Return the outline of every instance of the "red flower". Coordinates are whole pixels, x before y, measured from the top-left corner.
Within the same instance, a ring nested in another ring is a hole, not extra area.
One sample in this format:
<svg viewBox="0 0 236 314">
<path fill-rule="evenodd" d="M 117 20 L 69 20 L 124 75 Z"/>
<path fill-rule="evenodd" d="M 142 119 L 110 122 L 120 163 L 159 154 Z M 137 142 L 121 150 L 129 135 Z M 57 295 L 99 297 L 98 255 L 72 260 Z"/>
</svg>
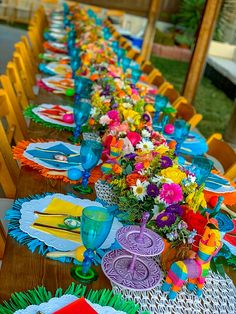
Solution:
<svg viewBox="0 0 236 314">
<path fill-rule="evenodd" d="M 205 227 L 207 223 L 208 222 L 206 217 L 202 216 L 199 212 L 194 213 L 192 209 L 190 209 L 186 206 L 182 206 L 183 210 L 182 219 L 186 222 L 188 226 L 188 230 L 192 231 L 195 230 L 196 230 L 197 233 L 194 239 L 193 246 L 193 250 L 197 251 L 199 242 L 205 230 Z"/>
</svg>

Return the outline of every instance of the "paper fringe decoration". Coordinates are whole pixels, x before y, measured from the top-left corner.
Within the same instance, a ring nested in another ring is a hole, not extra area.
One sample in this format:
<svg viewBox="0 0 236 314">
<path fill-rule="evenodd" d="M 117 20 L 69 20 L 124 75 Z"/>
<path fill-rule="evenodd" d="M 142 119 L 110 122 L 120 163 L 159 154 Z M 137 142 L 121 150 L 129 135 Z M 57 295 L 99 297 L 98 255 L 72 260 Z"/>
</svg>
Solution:
<svg viewBox="0 0 236 314">
<path fill-rule="evenodd" d="M 39 199 L 43 198 L 48 195 L 52 195 L 56 193 L 51 193 L 47 192 L 42 194 L 37 194 L 23 198 L 16 199 L 12 207 L 6 212 L 5 220 L 9 220 L 8 233 L 11 237 L 15 239 L 19 244 L 26 245 L 33 254 L 36 250 L 38 254 L 45 255 L 49 252 L 53 252 L 56 251 L 55 248 L 47 246 L 46 244 L 38 239 L 30 237 L 29 235 L 20 229 L 20 225 L 19 221 L 21 218 L 21 213 L 20 211 L 23 203 L 28 202 L 34 199 Z M 96 252 L 94 264 L 97 265 L 101 264 L 102 257 L 111 250 L 117 249 L 118 247 L 116 241 L 107 249 L 98 249 Z M 73 258 L 67 257 L 61 257 L 59 258 L 52 258 L 58 261 L 65 263 L 69 263 L 73 262 L 75 264 L 79 264 L 79 262 Z M 67 194 L 77 198 L 77 196 L 72 193 Z"/>
<path fill-rule="evenodd" d="M 204 195 L 207 202 L 209 202 L 210 198 L 213 196 L 220 196 L 224 197 L 224 199 L 223 203 L 226 205 L 235 205 L 236 203 L 236 191 L 228 193 L 222 193 L 216 192 L 218 193 L 211 192 L 204 190 Z M 228 178 L 223 175 L 222 174 L 215 170 L 213 170 L 212 173 L 216 174 L 229 181 L 232 186 L 236 189 L 236 184 L 228 179 Z"/>
<path fill-rule="evenodd" d="M 132 301 L 125 301 L 121 294 L 115 294 L 113 291 L 105 289 L 96 291 L 92 290 L 86 291 L 86 287 L 81 285 L 77 285 L 73 283 L 63 292 L 62 288 L 58 288 L 54 294 L 49 291 L 43 286 L 39 286 L 33 289 L 26 292 L 17 292 L 13 293 L 9 301 L 4 301 L 2 306 L 0 304 L 0 314 L 12 314 L 16 311 L 21 309 L 25 309 L 28 305 L 38 305 L 42 303 L 48 302 L 51 298 L 56 297 L 60 297 L 68 294 L 73 295 L 79 298 L 84 297 L 93 303 L 96 303 L 102 306 L 109 306 L 117 310 L 123 311 L 128 314 L 134 314 L 139 313 L 139 306 Z M 147 314 L 150 312 L 143 312 L 139 314 Z"/>
<path fill-rule="evenodd" d="M 73 132 L 74 128 L 73 127 L 65 126 L 57 124 L 52 123 L 45 121 L 42 119 L 32 111 L 36 106 L 32 105 L 30 105 L 24 109 L 24 115 L 26 118 L 30 118 L 32 120 L 36 123 L 40 124 L 45 127 L 55 128 L 56 129 L 61 131 L 65 130 L 68 131 Z"/>
<path fill-rule="evenodd" d="M 13 158 L 19 160 L 24 165 L 30 166 L 30 167 L 39 171 L 42 176 L 52 179 L 59 179 L 64 181 L 65 182 L 73 184 L 76 184 L 80 181 L 73 181 L 69 180 L 66 176 L 62 175 L 53 175 L 48 173 L 55 170 L 49 169 L 48 169 L 39 164 L 28 159 L 23 155 L 29 144 L 34 143 L 54 142 L 56 141 L 55 139 L 51 140 L 38 139 L 36 140 L 31 139 L 30 141 L 25 140 L 18 142 L 16 146 L 13 147 Z M 102 175 L 100 168 L 100 166 L 97 166 L 91 171 L 91 175 L 89 179 L 89 183 L 95 183 Z M 60 172 L 59 170 L 58 173 Z"/>
</svg>

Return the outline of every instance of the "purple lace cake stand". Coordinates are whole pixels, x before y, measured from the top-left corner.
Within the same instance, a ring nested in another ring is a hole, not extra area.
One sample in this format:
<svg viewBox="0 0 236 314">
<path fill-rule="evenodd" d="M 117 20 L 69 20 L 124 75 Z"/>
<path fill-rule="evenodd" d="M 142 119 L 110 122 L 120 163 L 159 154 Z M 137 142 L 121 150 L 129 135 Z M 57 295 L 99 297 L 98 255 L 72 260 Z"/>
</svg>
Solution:
<svg viewBox="0 0 236 314">
<path fill-rule="evenodd" d="M 116 238 L 120 245 L 127 251 L 133 254 L 141 256 L 155 256 L 160 254 L 164 249 L 164 243 L 161 237 L 151 230 L 146 228 L 144 228 L 142 233 L 142 237 L 140 239 L 140 227 L 131 225 L 122 228 L 117 231 Z"/>
<path fill-rule="evenodd" d="M 154 262 L 152 258 L 136 256 L 135 265 L 134 269 L 131 272 L 130 267 L 133 257 L 132 255 L 124 250 L 114 250 L 109 252 L 103 257 L 102 264 L 102 269 L 104 273 L 108 278 L 112 282 L 117 285 L 123 288 L 138 291 L 145 291 L 150 290 L 157 286 L 162 279 L 162 275 L 160 269 L 156 263 Z"/>
</svg>

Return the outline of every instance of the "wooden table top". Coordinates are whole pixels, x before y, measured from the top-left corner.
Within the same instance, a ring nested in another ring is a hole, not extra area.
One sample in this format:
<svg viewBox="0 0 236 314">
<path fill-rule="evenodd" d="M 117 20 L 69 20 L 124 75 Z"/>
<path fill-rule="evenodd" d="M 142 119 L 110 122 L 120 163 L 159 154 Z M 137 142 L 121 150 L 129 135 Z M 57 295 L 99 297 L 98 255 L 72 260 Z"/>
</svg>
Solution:
<svg viewBox="0 0 236 314">
<path fill-rule="evenodd" d="M 25 246 L 18 244 L 17 241 L 8 236 L 7 238 L 5 251 L 0 274 L 0 302 L 9 299 L 13 292 L 25 291 L 33 288 L 39 285 L 44 285 L 49 291 L 53 292 L 60 287 L 64 289 L 68 287 L 74 281 L 70 275 L 70 271 L 72 264 L 63 263 L 51 260 L 31 251 Z M 46 192 L 57 192 L 65 194 L 73 191 L 71 185 L 65 183 L 60 180 L 48 179 L 42 176 L 36 170 L 24 165 L 21 169 L 19 178 L 17 184 L 17 189 L 16 198 L 22 198 L 29 195 L 40 194 Z M 45 128 L 32 122 L 29 129 L 29 138 L 38 138 L 62 140 L 66 140 L 71 133 L 63 131 L 59 131 L 52 128 Z M 41 90 L 39 95 L 34 103 L 45 103 L 68 104 L 65 98 L 54 95 Z M 99 277 L 97 281 L 91 284 L 88 288 L 96 289 L 111 288 L 110 283 L 104 275 L 100 267 L 95 267 L 99 273 Z M 95 194 L 79 197 L 86 198 L 95 199 Z"/>
</svg>

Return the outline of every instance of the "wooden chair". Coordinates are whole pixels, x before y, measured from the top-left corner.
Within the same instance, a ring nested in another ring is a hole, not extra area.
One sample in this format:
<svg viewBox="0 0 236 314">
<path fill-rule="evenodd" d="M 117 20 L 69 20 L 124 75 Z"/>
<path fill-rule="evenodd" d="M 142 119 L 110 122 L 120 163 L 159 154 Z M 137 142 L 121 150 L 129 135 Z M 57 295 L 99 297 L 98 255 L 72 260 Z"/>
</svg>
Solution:
<svg viewBox="0 0 236 314">
<path fill-rule="evenodd" d="M 142 64 L 141 69 L 144 73 L 148 75 L 155 69 L 151 63 L 150 61 L 146 61 Z"/>
<path fill-rule="evenodd" d="M 38 67 L 37 69 L 38 61 L 38 55 L 36 59 L 33 52 L 33 51 L 28 38 L 27 36 L 23 36 L 22 35 L 21 40 L 25 46 L 25 48 L 26 50 L 32 65 L 35 70 L 35 72 L 38 72 Z"/>
<path fill-rule="evenodd" d="M 19 141 L 23 140 L 24 138 L 15 114 L 10 102 L 8 96 L 4 90 L 0 88 L 0 140 L 1 138 L 0 153 L 1 153 L 12 178 L 14 182 L 16 182 L 19 174 L 19 168 L 15 160 L 13 159 L 11 145 L 15 144 Z M 9 197 L 9 195 L 6 196 Z"/>
<path fill-rule="evenodd" d="M 194 128 L 202 119 L 202 115 L 196 112 L 196 109 L 190 104 L 185 102 L 185 100 L 181 101 L 183 102 L 178 102 L 175 108 L 177 111 L 176 118 L 184 119 L 186 121 L 191 125 L 191 128 Z"/>
<path fill-rule="evenodd" d="M 27 33 L 27 35 L 30 41 L 34 57 L 37 61 L 38 56 L 43 50 L 43 41 L 38 34 L 37 29 L 34 27 L 29 27 L 29 29 Z"/>
<path fill-rule="evenodd" d="M 6 164 L 3 156 L 0 151 L 0 184 L 3 191 L 6 197 L 7 198 L 0 198 L 0 269 L 1 267 L 1 259 L 3 258 L 7 233 L 7 224 L 5 220 L 4 222 L 4 217 L 7 209 L 8 209 L 12 206 L 16 191 L 16 181 L 13 180 Z"/>
<path fill-rule="evenodd" d="M 129 50 L 127 54 L 127 57 L 132 59 L 135 60 L 135 58 L 139 55 L 139 51 L 132 48 L 132 49 Z"/>
<path fill-rule="evenodd" d="M 22 57 L 18 52 L 14 52 L 13 55 L 13 60 L 15 64 L 24 89 L 28 99 L 34 99 L 35 95 L 33 91 L 34 82 L 32 80 L 30 72 L 25 63 L 25 62 Z"/>
<path fill-rule="evenodd" d="M 13 109 L 17 119 L 20 126 L 20 128 L 25 139 L 26 138 L 28 137 L 27 127 L 26 122 L 24 117 L 19 103 L 17 99 L 17 97 L 11 82 L 8 76 L 4 75 L 1 75 L 0 77 L 0 81 L 3 88 L 7 94 L 10 102 L 11 104 L 9 106 L 9 110 Z M 7 101 L 8 103 L 8 98 Z"/>
<path fill-rule="evenodd" d="M 142 65 L 142 63 L 143 65 L 145 61 L 146 61 L 144 57 L 141 55 L 139 54 L 135 56 L 134 59 L 141 67 Z"/>
<path fill-rule="evenodd" d="M 15 46 L 16 52 L 20 54 L 23 60 L 25 65 L 28 70 L 29 75 L 30 73 L 30 78 L 33 85 L 37 84 L 36 83 L 36 73 L 35 68 L 32 63 L 30 59 L 30 56 L 27 51 L 24 43 L 21 41 L 22 42 L 18 42 L 13 46 Z"/>
<path fill-rule="evenodd" d="M 176 101 L 179 96 L 180 96 L 178 92 L 175 89 L 173 85 L 168 82 L 164 82 L 160 87 L 159 86 L 158 93 L 164 96 L 168 97 L 171 104 L 175 101 Z"/>
<path fill-rule="evenodd" d="M 14 89 L 16 94 L 17 100 L 21 107 L 23 109 L 27 107 L 29 102 L 28 101 L 25 90 L 24 88 L 18 72 L 16 66 L 14 62 L 8 62 L 7 66 L 6 73 Z"/>
<path fill-rule="evenodd" d="M 232 180 L 236 180 L 236 153 L 234 149 L 227 143 L 222 140 L 222 135 L 218 133 L 216 133 L 209 137 L 207 141 L 208 146 L 208 150 L 207 155 L 208 155 L 216 159 L 222 166 L 224 170 L 224 175 L 228 178 Z"/>
<path fill-rule="evenodd" d="M 148 75 L 147 82 L 148 80 L 148 83 L 155 85 L 155 86 L 160 87 L 165 81 L 164 77 L 163 77 L 161 72 L 158 69 L 154 68 Z"/>
</svg>

